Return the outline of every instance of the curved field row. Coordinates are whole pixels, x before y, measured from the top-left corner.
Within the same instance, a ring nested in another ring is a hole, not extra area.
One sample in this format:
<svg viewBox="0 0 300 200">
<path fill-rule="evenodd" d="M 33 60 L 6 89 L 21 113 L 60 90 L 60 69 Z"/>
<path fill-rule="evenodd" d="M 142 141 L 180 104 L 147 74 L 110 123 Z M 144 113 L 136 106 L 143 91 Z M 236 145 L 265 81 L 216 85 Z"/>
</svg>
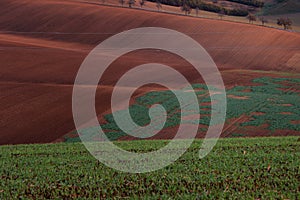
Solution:
<svg viewBox="0 0 300 200">
<path fill-rule="evenodd" d="M 112 35 L 128 29 L 149 26 L 169 28 L 185 33 L 201 44 L 212 57 L 222 72 L 225 84 L 229 87 L 245 82 L 255 75 L 247 71 L 242 74 L 230 70 L 250 69 L 299 72 L 298 63 L 298 57 L 294 55 L 299 52 L 300 40 L 300 34 L 244 24 L 215 20 L 169 15 L 164 13 L 148 12 L 140 10 L 94 5 L 74 1 L 50 0 L 37 1 L 31 0 L 0 0 L 0 61 L 1 65 L 0 74 L 0 85 L 1 89 L 0 98 L 1 114 L 0 125 L 0 144 L 8 144 L 45 142 L 50 142 L 75 129 L 74 128 L 71 109 L 72 85 L 75 79 L 78 69 L 90 50 L 102 41 Z M 113 63 L 101 81 L 106 89 L 98 89 L 96 109 L 99 115 L 109 111 L 111 91 L 117 80 L 127 71 L 133 67 L 144 63 L 157 62 L 171 66 L 181 72 L 191 83 L 197 83 L 203 81 L 188 62 L 171 53 L 151 50 L 143 50 L 126 54 Z"/>
</svg>

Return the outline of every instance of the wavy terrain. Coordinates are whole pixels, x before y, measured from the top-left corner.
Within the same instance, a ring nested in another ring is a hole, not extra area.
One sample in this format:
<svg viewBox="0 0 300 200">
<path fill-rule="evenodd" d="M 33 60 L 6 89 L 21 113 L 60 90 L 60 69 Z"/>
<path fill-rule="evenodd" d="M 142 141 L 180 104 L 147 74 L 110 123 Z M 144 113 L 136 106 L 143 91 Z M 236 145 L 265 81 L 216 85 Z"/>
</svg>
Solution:
<svg viewBox="0 0 300 200">
<path fill-rule="evenodd" d="M 72 86 L 81 63 L 93 47 L 110 36 L 125 30 L 133 28 L 151 26 L 169 28 L 185 33 L 200 43 L 212 57 L 221 71 L 225 82 L 228 87 L 246 81 L 242 77 L 254 77 L 258 75 L 248 70 L 257 70 L 288 72 L 300 72 L 300 34 L 246 24 L 188 17 L 124 8 L 95 5 L 82 2 L 54 0 L 1 0 L 0 5 L 0 85 L 1 89 L 0 98 L 0 144 L 37 143 L 52 142 L 74 129 L 71 107 Z M 181 72 L 192 82 L 197 82 L 201 81 L 192 68 L 186 61 L 170 53 L 151 50 L 144 50 L 127 54 L 115 61 L 111 66 L 102 82 L 104 86 L 98 87 L 96 108 L 99 115 L 109 110 L 111 92 L 115 83 L 121 75 L 136 65 L 156 61 L 172 66 Z M 233 78 L 236 70 L 247 70 L 245 75 Z"/>
</svg>

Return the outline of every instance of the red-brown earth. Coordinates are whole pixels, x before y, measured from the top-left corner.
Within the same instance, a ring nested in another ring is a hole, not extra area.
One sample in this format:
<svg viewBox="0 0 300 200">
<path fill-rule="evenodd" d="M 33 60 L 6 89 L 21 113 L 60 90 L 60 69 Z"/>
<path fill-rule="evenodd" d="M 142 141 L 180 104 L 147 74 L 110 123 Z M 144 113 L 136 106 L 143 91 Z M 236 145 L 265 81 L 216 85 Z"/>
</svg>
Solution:
<svg viewBox="0 0 300 200">
<path fill-rule="evenodd" d="M 253 78 L 264 76 L 286 76 L 275 73 L 274 71 L 300 73 L 299 58 L 300 34 L 245 24 L 173 15 L 162 13 L 150 12 L 134 9 L 112 7 L 95 5 L 73 1 L 51 0 L 36 1 L 32 0 L 1 0 L 0 5 L 0 89 L 0 144 L 37 143 L 53 142 L 74 129 L 71 106 L 72 102 L 72 89 L 76 74 L 83 60 L 96 45 L 110 36 L 125 30 L 140 27 L 162 27 L 176 30 L 185 33 L 200 43 L 212 57 L 220 70 L 227 88 L 237 85 L 249 84 Z M 159 62 L 170 66 L 181 72 L 192 83 L 201 82 L 201 79 L 190 64 L 172 53 L 160 52 L 153 50 L 141 50 L 124 55 L 116 60 L 105 74 L 97 91 L 96 100 L 96 110 L 100 117 L 110 111 L 110 98 L 113 87 L 120 76 L 130 69 L 138 65 L 151 62 Z M 139 95 L 155 88 L 149 86 L 141 89 L 134 95 Z M 270 72 L 262 73 L 250 70 L 262 70 Z M 154 89 L 164 89 L 158 87 Z"/>
</svg>

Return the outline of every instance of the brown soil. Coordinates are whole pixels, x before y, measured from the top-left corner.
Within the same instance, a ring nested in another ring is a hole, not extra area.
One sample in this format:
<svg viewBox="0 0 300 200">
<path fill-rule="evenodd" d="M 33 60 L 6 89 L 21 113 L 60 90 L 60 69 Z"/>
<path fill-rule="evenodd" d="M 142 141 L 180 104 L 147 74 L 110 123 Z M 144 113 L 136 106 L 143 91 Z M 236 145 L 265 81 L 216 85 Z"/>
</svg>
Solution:
<svg viewBox="0 0 300 200">
<path fill-rule="evenodd" d="M 110 36 L 132 28 L 152 26 L 170 28 L 187 34 L 197 41 L 209 52 L 221 71 L 227 87 L 249 83 L 254 77 L 269 75 L 248 71 L 252 69 L 299 72 L 299 68 L 288 66 L 288 61 L 299 51 L 300 41 L 300 34 L 244 24 L 215 20 L 199 19 L 131 9 L 94 5 L 75 1 L 49 0 L 38 1 L 32 0 L 0 0 L 0 7 L 0 91 L 0 144 L 37 143 L 53 142 L 74 129 L 71 106 L 72 99 L 72 87 L 79 67 L 91 49 Z M 148 50 L 141 50 L 124 55 L 114 62 L 101 80 L 102 86 L 98 88 L 96 98 L 96 109 L 98 114 L 108 113 L 110 109 L 110 98 L 114 85 L 121 75 L 135 66 L 142 64 L 156 61 L 170 66 L 181 72 L 191 83 L 203 81 L 188 62 L 171 53 Z M 139 91 L 134 95 L 140 95 L 150 90 L 150 86 Z M 155 89 L 164 89 L 157 86 Z"/>
<path fill-rule="evenodd" d="M 293 124 L 300 124 L 300 120 L 294 120 L 290 122 Z"/>
<path fill-rule="evenodd" d="M 200 119 L 200 115 L 198 114 L 192 114 L 194 115 L 190 115 L 184 116 L 183 115 L 182 120 L 195 120 Z"/>
<path fill-rule="evenodd" d="M 251 116 L 255 115 L 258 116 L 265 115 L 265 113 L 261 112 L 253 112 L 252 111 Z"/>
<path fill-rule="evenodd" d="M 250 97 L 244 96 L 239 96 L 231 95 L 227 95 L 228 98 L 238 99 L 243 100 L 245 100 L 249 98 Z"/>
<path fill-rule="evenodd" d="M 288 112 L 282 112 L 279 114 L 286 115 L 292 115 L 294 113 Z"/>
<path fill-rule="evenodd" d="M 238 128 L 237 124 L 240 123 L 248 121 L 250 117 L 245 115 L 242 115 L 237 118 L 234 118 L 227 120 L 224 126 L 221 136 L 223 137 L 227 137 L 229 136 L 238 129 Z"/>
<path fill-rule="evenodd" d="M 289 107 L 294 105 L 291 104 L 281 104 L 281 106 L 286 106 Z"/>
</svg>

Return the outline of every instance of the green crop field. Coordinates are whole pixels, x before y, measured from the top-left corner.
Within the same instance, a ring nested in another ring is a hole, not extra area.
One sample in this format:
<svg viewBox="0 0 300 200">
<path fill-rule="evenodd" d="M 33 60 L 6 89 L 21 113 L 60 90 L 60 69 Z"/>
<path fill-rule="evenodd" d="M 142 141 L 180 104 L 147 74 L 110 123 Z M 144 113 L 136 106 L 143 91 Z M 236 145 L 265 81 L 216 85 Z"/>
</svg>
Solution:
<svg viewBox="0 0 300 200">
<path fill-rule="evenodd" d="M 300 124 L 298 123 L 300 115 L 300 78 L 282 78 L 262 77 L 252 80 L 252 86 L 236 86 L 226 91 L 227 95 L 227 103 L 226 126 L 230 124 L 232 120 L 242 117 L 249 118 L 245 121 L 237 121 L 231 126 L 235 127 L 235 133 L 230 133 L 229 137 L 243 136 L 247 136 L 248 132 L 254 128 L 259 132 L 261 130 L 266 131 L 270 135 L 277 131 L 300 131 Z M 149 108 L 155 104 L 161 104 L 167 112 L 167 119 L 164 125 L 159 114 L 154 121 L 157 126 L 166 128 L 175 127 L 180 124 L 189 124 L 196 122 L 188 117 L 196 114 L 187 107 L 183 108 L 183 114 L 186 118 L 181 119 L 181 109 L 175 95 L 170 91 L 153 91 L 145 94 L 135 99 L 135 103 L 129 107 L 129 111 L 133 120 L 140 126 L 144 126 L 150 123 L 150 119 L 148 113 Z M 210 122 L 211 109 L 209 93 L 205 84 L 192 84 L 198 98 L 200 113 L 201 114 L 199 123 L 203 126 L 198 130 L 205 132 Z M 104 116 L 106 122 L 100 125 L 110 140 L 117 140 L 123 136 L 127 136 L 118 126 L 114 119 L 112 114 L 108 114 Z M 80 141 L 76 131 L 65 137 L 66 142 Z M 120 110 L 117 114 L 121 115 L 123 119 L 127 119 L 125 110 Z M 94 126 L 83 131 L 91 131 L 97 133 Z M 183 89 L 181 92 L 195 92 Z"/>
<path fill-rule="evenodd" d="M 211 153 L 203 159 L 199 159 L 198 154 L 201 140 L 196 140 L 184 155 L 174 163 L 164 169 L 144 174 L 132 174 L 120 172 L 105 166 L 91 156 L 81 143 L 68 143 L 33 145 L 1 146 L 1 157 L 0 168 L 1 172 L 0 189 L 0 199 L 26 199 L 31 198 L 35 199 L 48 198 L 54 199 L 85 198 L 122 198 L 171 199 L 189 199 L 193 198 L 208 199 L 300 199 L 300 143 L 298 137 L 280 137 L 270 138 L 242 138 L 220 139 Z M 116 144 L 129 151 L 143 152 L 153 150 L 165 145 L 167 141 L 162 140 L 154 141 L 146 141 L 117 142 Z"/>
</svg>

